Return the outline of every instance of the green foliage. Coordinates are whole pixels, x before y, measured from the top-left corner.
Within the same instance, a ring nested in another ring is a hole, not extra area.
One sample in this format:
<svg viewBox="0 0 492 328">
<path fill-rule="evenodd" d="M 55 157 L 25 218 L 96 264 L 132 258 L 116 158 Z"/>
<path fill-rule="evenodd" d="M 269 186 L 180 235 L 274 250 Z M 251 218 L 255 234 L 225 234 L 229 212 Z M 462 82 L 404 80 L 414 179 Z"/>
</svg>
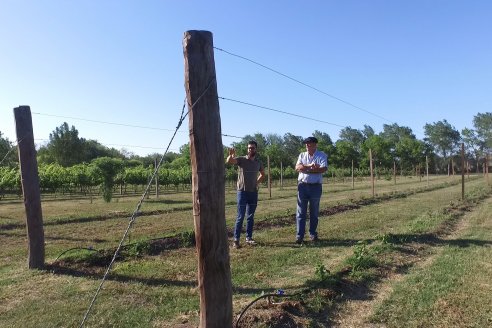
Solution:
<svg viewBox="0 0 492 328">
<path fill-rule="evenodd" d="M 95 159 L 92 163 L 97 169 L 97 174 L 101 176 L 102 182 L 101 187 L 103 198 L 106 202 L 110 202 L 112 198 L 113 190 L 114 183 L 116 175 L 122 170 L 123 166 L 122 160 L 118 159 L 111 158 L 105 157 Z"/>
<path fill-rule="evenodd" d="M 365 270 L 376 265 L 377 261 L 371 253 L 368 247 L 368 242 L 365 240 L 358 242 L 354 247 L 354 254 L 348 258 L 347 257 L 346 263 L 352 267 L 352 274 Z"/>
<path fill-rule="evenodd" d="M 139 241 L 141 242 L 136 242 L 129 245 L 125 248 L 126 252 L 125 252 L 127 256 L 133 257 L 137 257 L 148 254 L 150 253 L 151 247 L 149 241 Z"/>
<path fill-rule="evenodd" d="M 320 282 L 325 281 L 330 277 L 330 273 L 323 264 L 317 264 L 315 270 L 315 275 L 316 277 Z"/>
<path fill-rule="evenodd" d="M 17 165 L 18 159 L 17 150 L 10 141 L 6 138 L 2 137 L 2 133 L 0 130 L 0 166 L 12 166 Z"/>
</svg>

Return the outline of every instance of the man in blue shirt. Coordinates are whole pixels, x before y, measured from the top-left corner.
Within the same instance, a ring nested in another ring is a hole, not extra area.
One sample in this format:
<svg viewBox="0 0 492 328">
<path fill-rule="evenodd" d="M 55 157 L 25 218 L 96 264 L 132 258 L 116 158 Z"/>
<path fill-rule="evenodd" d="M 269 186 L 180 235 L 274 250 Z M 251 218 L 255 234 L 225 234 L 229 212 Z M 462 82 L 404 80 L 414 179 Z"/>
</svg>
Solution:
<svg viewBox="0 0 492 328">
<path fill-rule="evenodd" d="M 322 174 L 327 171 L 328 162 L 326 153 L 317 150 L 317 146 L 318 140 L 314 137 L 308 137 L 303 142 L 306 147 L 306 152 L 302 152 L 299 156 L 295 168 L 298 173 L 299 171 L 298 182 L 297 211 L 296 216 L 297 229 L 296 240 L 296 244 L 302 244 L 304 238 L 308 203 L 309 205 L 310 220 L 309 227 L 310 240 L 314 241 L 318 240 L 317 230 L 319 210 L 319 205 L 322 192 Z"/>
</svg>

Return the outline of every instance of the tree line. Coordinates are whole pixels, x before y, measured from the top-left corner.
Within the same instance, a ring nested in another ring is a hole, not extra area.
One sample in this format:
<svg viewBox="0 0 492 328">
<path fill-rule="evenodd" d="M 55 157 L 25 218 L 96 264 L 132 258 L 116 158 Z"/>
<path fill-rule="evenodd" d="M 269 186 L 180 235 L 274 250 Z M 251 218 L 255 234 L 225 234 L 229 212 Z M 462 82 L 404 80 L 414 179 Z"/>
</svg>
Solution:
<svg viewBox="0 0 492 328">
<path fill-rule="evenodd" d="M 484 156 L 492 150 L 492 112 L 475 114 L 473 121 L 473 128 L 464 128 L 461 133 L 445 120 L 424 125 L 425 138 L 421 140 L 417 139 L 411 128 L 395 124 L 384 124 L 381 132 L 376 134 L 373 128 L 367 125 L 362 129 L 346 127 L 340 131 L 338 140 L 334 143 L 327 133 L 316 130 L 311 134 L 319 140 L 318 148 L 329 155 L 329 170 L 327 174 L 335 176 L 349 176 L 352 172 L 351 167 L 355 168 L 355 174 L 361 176 L 368 174 L 370 148 L 378 173 L 389 175 L 395 165 L 401 174 L 412 174 L 420 167 L 424 167 L 427 158 L 430 173 L 444 174 L 454 170 L 453 163 L 460 170 L 456 163 L 461 163 L 460 146 L 464 143 L 466 160 L 472 170 L 479 172 L 484 160 Z M 155 163 L 162 157 L 158 154 L 152 154 L 142 157 L 123 150 L 107 147 L 94 140 L 89 140 L 80 137 L 77 129 L 64 122 L 50 134 L 48 143 L 39 147 L 37 155 L 41 188 L 45 191 L 53 192 L 78 190 L 82 192 L 90 188 L 99 187 L 104 198 L 109 201 L 115 186 L 125 187 L 147 184 L 153 172 Z M 256 133 L 244 136 L 241 140 L 232 144 L 238 154 L 247 154 L 247 141 L 254 140 L 258 143 L 260 159 L 266 164 L 268 158 L 270 162 L 272 179 L 278 179 L 281 175 L 285 178 L 294 178 L 296 174 L 293 168 L 299 152 L 304 151 L 303 139 L 307 136 L 299 136 L 289 133 L 284 135 Z M 182 145 L 178 153 L 171 152 L 165 155 L 162 167 L 158 174 L 159 184 L 177 186 L 191 184 L 190 154 L 189 144 Z M 17 152 L 15 145 L 0 133 L 0 193 L 20 189 Z M 235 168 L 226 166 L 226 179 L 234 182 L 236 174 Z M 227 147 L 224 147 L 224 159 L 227 154 Z"/>
</svg>

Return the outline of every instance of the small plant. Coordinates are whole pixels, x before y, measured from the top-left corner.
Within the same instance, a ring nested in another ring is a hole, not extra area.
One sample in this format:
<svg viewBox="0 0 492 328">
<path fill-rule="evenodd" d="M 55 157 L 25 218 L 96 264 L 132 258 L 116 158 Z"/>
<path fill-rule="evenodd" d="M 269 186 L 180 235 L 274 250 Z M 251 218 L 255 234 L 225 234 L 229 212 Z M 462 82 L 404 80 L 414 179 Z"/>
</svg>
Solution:
<svg viewBox="0 0 492 328">
<path fill-rule="evenodd" d="M 150 252 L 150 247 L 151 249 L 149 242 L 145 241 L 140 241 L 142 242 L 138 242 L 128 245 L 128 247 L 127 252 L 128 256 L 135 257 L 141 256 L 145 254 L 149 254 Z"/>
<path fill-rule="evenodd" d="M 355 245 L 354 250 L 354 255 L 348 258 L 347 262 L 352 268 L 352 273 L 360 271 L 367 269 L 376 265 L 376 259 L 371 255 L 369 250 L 367 246 L 367 241 L 363 240 L 365 241 L 360 241 Z"/>
<path fill-rule="evenodd" d="M 317 278 L 320 282 L 325 281 L 330 277 L 330 273 L 328 269 L 322 264 L 318 264 L 315 269 L 315 274 Z"/>
<path fill-rule="evenodd" d="M 186 247 L 190 247 L 195 246 L 195 235 L 193 231 L 184 231 L 186 232 L 182 232 L 179 236 L 180 241 L 181 239 L 182 246 Z"/>
</svg>

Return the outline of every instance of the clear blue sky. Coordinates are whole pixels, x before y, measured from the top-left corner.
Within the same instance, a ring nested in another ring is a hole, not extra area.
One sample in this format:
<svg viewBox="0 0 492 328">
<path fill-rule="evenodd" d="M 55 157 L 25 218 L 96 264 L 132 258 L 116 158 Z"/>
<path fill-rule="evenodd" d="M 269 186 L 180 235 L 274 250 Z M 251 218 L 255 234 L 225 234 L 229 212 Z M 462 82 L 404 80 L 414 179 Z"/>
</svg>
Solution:
<svg viewBox="0 0 492 328">
<path fill-rule="evenodd" d="M 263 64 L 363 109 L 356 108 L 233 56 L 216 50 L 215 59 L 219 96 L 239 100 L 336 124 L 329 125 L 221 100 L 222 133 L 240 137 L 257 132 L 308 136 L 315 130 L 326 132 L 336 141 L 342 125 L 360 129 L 366 124 L 380 132 L 384 124 L 396 123 L 411 128 L 420 140 L 423 136 L 423 125 L 445 119 L 460 131 L 465 127 L 472 128 L 473 115 L 492 111 L 492 1 L 432 1 L 428 0 L 396 1 L 329 0 L 319 1 L 132 1 L 0 0 L 0 132 L 15 142 L 13 107 L 31 105 L 36 143 L 47 142 L 50 132 L 65 121 L 78 129 L 80 137 L 97 140 L 102 144 L 120 149 L 125 144 L 127 150 L 140 155 L 164 151 L 179 118 L 185 95 L 182 38 L 186 30 L 207 30 L 213 33 L 215 46 Z M 171 147 L 173 151 L 189 141 L 186 120 Z M 57 117 L 62 116 L 157 128 L 142 129 Z M 238 139 L 223 137 L 223 144 L 228 145 Z"/>
</svg>

